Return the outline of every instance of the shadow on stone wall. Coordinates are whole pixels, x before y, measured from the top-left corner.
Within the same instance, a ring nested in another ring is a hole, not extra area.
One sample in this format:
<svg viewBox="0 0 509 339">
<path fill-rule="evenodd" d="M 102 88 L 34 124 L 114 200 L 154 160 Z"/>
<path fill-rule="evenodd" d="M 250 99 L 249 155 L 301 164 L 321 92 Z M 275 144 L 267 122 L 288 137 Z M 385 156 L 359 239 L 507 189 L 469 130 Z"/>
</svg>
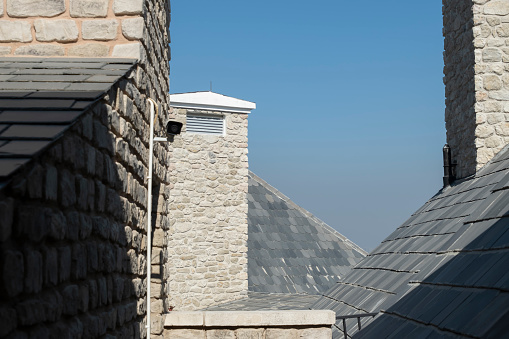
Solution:
<svg viewBox="0 0 509 339">
<path fill-rule="evenodd" d="M 113 87 L 103 100 L 82 116 L 76 124 L 58 141 L 31 162 L 0 194 L 0 206 L 2 210 L 0 248 L 0 338 L 91 338 L 109 334 L 123 338 L 145 337 L 146 291 L 146 191 L 145 177 L 148 152 L 139 129 L 145 128 L 144 116 L 136 106 L 138 98 L 131 97 Z M 159 183 L 154 186 L 154 197 L 158 197 L 162 187 Z M 155 232 L 157 218 L 154 216 L 152 228 Z M 157 214 L 157 198 L 155 198 L 154 214 Z"/>
</svg>

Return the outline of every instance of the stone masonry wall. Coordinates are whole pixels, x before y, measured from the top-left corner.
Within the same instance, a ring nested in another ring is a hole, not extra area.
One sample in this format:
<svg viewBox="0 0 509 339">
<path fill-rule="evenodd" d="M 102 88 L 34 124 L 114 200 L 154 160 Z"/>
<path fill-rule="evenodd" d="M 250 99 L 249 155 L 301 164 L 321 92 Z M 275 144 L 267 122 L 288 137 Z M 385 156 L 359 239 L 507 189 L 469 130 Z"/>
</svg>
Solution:
<svg viewBox="0 0 509 339">
<path fill-rule="evenodd" d="M 219 311 L 171 312 L 166 316 L 164 336 L 165 339 L 191 339 L 242 339 L 246 338 L 267 339 L 332 339 L 332 326 L 335 321 L 335 312 L 328 310 L 300 310 L 296 311 L 284 310 L 278 311 Z"/>
<path fill-rule="evenodd" d="M 146 99 L 146 86 L 140 85 L 142 73 L 138 67 L 109 91 L 104 99 L 96 104 L 58 141 L 36 159 L 6 187 L 0 191 L 0 328 L 0 337 L 27 338 L 91 338 L 109 334 L 124 338 L 145 337 L 146 304 L 146 212 L 147 196 L 146 179 L 148 159 L 148 105 Z M 154 192 L 157 200 L 162 201 L 169 197 L 169 183 L 165 180 L 168 167 L 165 145 L 156 148 Z M 164 229 L 169 226 L 168 210 L 156 203 L 155 216 L 159 223 L 154 232 L 154 242 L 165 252 Z M 163 316 L 154 316 L 153 334 L 161 334 L 163 329 Z M 164 297 L 162 291 L 153 302 L 153 311 L 162 312 Z M 161 279 L 156 274 L 153 282 L 156 287 Z"/>
<path fill-rule="evenodd" d="M 247 114 L 242 114 L 189 110 L 178 108 L 172 108 L 172 118 L 185 124 L 187 112 L 200 113 L 225 116 L 226 132 L 225 136 L 186 133 L 184 124 L 183 133 L 172 143 L 170 170 L 170 199 L 171 219 L 169 241 L 169 261 L 167 266 L 170 276 L 167 294 L 170 298 L 170 303 L 177 310 L 194 310 L 222 302 L 238 299 L 247 295 L 248 284 L 247 275 L 247 195 L 248 185 Z"/>
<path fill-rule="evenodd" d="M 509 142 L 509 50 L 509 2 L 505 0 L 470 0 L 466 1 L 443 0 L 444 26 L 444 47 L 446 106 L 445 118 L 447 131 L 447 141 L 452 151 L 453 161 L 457 161 L 457 176 L 461 178 L 472 174 L 486 163 Z"/>
</svg>

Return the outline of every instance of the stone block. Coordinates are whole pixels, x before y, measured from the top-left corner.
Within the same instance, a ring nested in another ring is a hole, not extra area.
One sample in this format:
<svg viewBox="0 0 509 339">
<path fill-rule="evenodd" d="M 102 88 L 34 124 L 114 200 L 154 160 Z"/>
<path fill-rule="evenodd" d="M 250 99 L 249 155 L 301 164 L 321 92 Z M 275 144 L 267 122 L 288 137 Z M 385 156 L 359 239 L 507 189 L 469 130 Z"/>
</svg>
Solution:
<svg viewBox="0 0 509 339">
<path fill-rule="evenodd" d="M 236 339 L 265 339 L 264 334 L 265 330 L 260 328 L 247 328 L 243 329 L 238 329 L 236 332 Z"/>
<path fill-rule="evenodd" d="M 108 56 L 109 52 L 109 46 L 98 43 L 88 43 L 86 44 L 82 44 L 69 47 L 68 52 L 68 56 L 85 57 L 104 57 Z"/>
<path fill-rule="evenodd" d="M 114 0 L 113 9 L 115 14 L 118 15 L 123 15 L 142 14 L 143 10 L 143 0 Z"/>
<path fill-rule="evenodd" d="M 61 247 L 57 249 L 58 251 L 58 266 L 59 282 L 63 282 L 69 280 L 69 279 L 71 275 L 71 248 L 69 247 Z"/>
<path fill-rule="evenodd" d="M 19 207 L 17 211 L 18 216 L 17 229 L 18 235 L 26 237 L 34 241 L 39 242 L 50 233 L 51 210 L 49 209 L 42 208 L 38 206 L 32 206 L 30 207 L 24 206 L 24 208 Z"/>
<path fill-rule="evenodd" d="M 67 222 L 66 218 L 62 212 L 58 211 L 53 211 L 49 217 L 49 236 L 56 240 L 61 240 L 65 238 L 67 234 Z"/>
<path fill-rule="evenodd" d="M 7 14 L 12 17 L 52 17 L 60 14 L 64 12 L 66 8 L 65 5 L 65 0 L 46 0 L 42 1 L 26 0 L 7 0 Z"/>
<path fill-rule="evenodd" d="M 255 312 L 241 311 L 227 311 L 205 312 L 205 322 L 206 326 L 223 326 L 227 327 L 232 326 L 252 326 L 256 327 L 267 326 L 305 326 L 309 325 L 314 326 L 325 325 L 332 326 L 335 322 L 335 312 L 327 310 L 297 310 L 293 311 L 259 311 Z"/>
<path fill-rule="evenodd" d="M 151 334 L 156 334 L 154 335 L 162 334 L 164 329 L 164 318 L 162 315 L 154 314 L 151 317 Z"/>
<path fill-rule="evenodd" d="M 206 332 L 206 338 L 209 339 L 236 339 L 234 330 L 230 329 L 211 329 Z"/>
<path fill-rule="evenodd" d="M 298 337 L 298 333 L 297 329 L 293 328 L 286 328 L 284 329 L 280 328 L 270 328 L 266 329 L 266 333 L 265 339 L 297 339 Z"/>
<path fill-rule="evenodd" d="M 16 55 L 42 56 L 65 56 L 65 51 L 64 47 L 59 46 L 55 45 L 42 44 L 40 45 L 32 45 L 22 46 L 17 48 L 14 53 Z"/>
<path fill-rule="evenodd" d="M 138 18 L 131 18 L 122 20 L 122 33 L 124 37 L 130 40 L 140 40 L 143 38 L 144 32 L 144 19 L 140 17 L 136 17 Z"/>
<path fill-rule="evenodd" d="M 4 293 L 9 297 L 13 297 L 19 294 L 23 291 L 24 283 L 24 265 L 23 254 L 18 251 L 6 251 L 1 254 L 0 259 L 0 263 L 1 273 L 0 277 L 2 284 Z"/>
<path fill-rule="evenodd" d="M 93 40 L 106 41 L 115 39 L 117 36 L 118 28 L 118 24 L 117 20 L 106 19 L 102 20 L 87 20 L 82 22 L 82 38 L 85 40 Z"/>
<path fill-rule="evenodd" d="M 130 44 L 127 44 L 115 45 L 113 49 L 112 56 L 115 57 L 133 58 L 137 59 L 141 59 L 141 55 L 142 55 L 141 49 L 142 47 L 140 43 L 134 43 Z"/>
<path fill-rule="evenodd" d="M 27 326 L 34 325 L 42 322 L 46 320 L 46 314 L 44 305 L 42 301 L 38 299 L 32 299 L 17 303 L 15 307 L 18 317 L 18 321 L 20 325 Z"/>
<path fill-rule="evenodd" d="M 332 336 L 332 332 L 331 328 L 306 328 L 304 329 L 300 329 L 298 332 L 299 338 L 306 339 L 330 339 Z"/>
<path fill-rule="evenodd" d="M 78 40 L 78 28 L 75 21 L 66 19 L 57 20 L 38 19 L 34 21 L 35 35 L 37 40 L 41 42 L 51 42 L 55 41 L 60 42 L 73 42 Z"/>
<path fill-rule="evenodd" d="M 482 60 L 485 62 L 498 62 L 502 61 L 502 52 L 500 49 L 496 48 L 487 48 L 482 51 Z"/>
<path fill-rule="evenodd" d="M 57 285 L 58 281 L 58 254 L 57 249 L 53 248 L 47 248 L 42 251 L 43 257 L 43 280 L 45 285 Z"/>
<path fill-rule="evenodd" d="M 491 1 L 484 5 L 484 14 L 493 15 L 497 15 L 504 16 L 509 14 L 509 2 L 506 0 L 494 0 L 496 1 Z"/>
<path fill-rule="evenodd" d="M 3 242 L 10 238 L 12 233 L 12 228 L 14 212 L 14 200 L 10 197 L 0 201 L 0 242 Z"/>
<path fill-rule="evenodd" d="M 63 303 L 63 314 L 68 315 L 73 315 L 77 314 L 80 304 L 81 299 L 80 298 L 79 287 L 76 285 L 70 285 L 65 287 L 62 291 Z"/>
<path fill-rule="evenodd" d="M 11 54 L 12 50 L 12 47 L 8 46 L 0 46 L 0 56 L 5 56 L 9 54 Z"/>
<path fill-rule="evenodd" d="M 31 31 L 31 27 L 30 23 L 21 21 L 14 21 L 0 20 L 0 42 L 30 42 L 33 40 Z"/>
<path fill-rule="evenodd" d="M 82 279 L 86 277 L 87 273 L 87 261 L 86 250 L 85 245 L 76 243 L 72 245 L 71 266 L 71 277 L 74 279 Z"/>
<path fill-rule="evenodd" d="M 58 196 L 58 176 L 57 169 L 49 164 L 48 165 L 47 163 L 45 172 L 44 189 L 44 195 L 45 199 L 53 201 L 56 201 Z"/>
<path fill-rule="evenodd" d="M 164 333 L 164 339 L 206 339 L 206 332 L 200 329 L 172 329 L 170 330 L 166 330 Z"/>
<path fill-rule="evenodd" d="M 17 318 L 15 309 L 5 306 L 1 306 L 0 309 L 0 337 L 6 337 L 8 333 L 15 329 L 17 325 Z"/>
<path fill-rule="evenodd" d="M 106 17 L 108 9 L 108 0 L 70 0 L 70 15 L 73 17 L 82 17 L 89 18 Z"/>
</svg>

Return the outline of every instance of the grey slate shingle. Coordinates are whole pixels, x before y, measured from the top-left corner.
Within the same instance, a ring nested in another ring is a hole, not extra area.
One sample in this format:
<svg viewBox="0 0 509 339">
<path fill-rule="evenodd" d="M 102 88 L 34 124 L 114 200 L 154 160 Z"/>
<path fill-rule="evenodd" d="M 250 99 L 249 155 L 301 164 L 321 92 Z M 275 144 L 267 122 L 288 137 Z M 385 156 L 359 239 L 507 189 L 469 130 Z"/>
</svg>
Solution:
<svg viewBox="0 0 509 339">
<path fill-rule="evenodd" d="M 0 58 L 0 96 L 0 125 L 5 128 L 0 128 L 0 188 L 33 157 L 58 139 L 76 120 L 83 113 L 105 94 L 107 90 L 132 68 L 136 61 L 132 59 L 48 58 Z"/>
<path fill-rule="evenodd" d="M 474 176 L 457 182 L 453 186 L 441 190 L 356 266 L 344 279 L 329 290 L 312 307 L 318 309 L 333 309 L 340 315 L 382 311 L 374 320 L 366 318 L 366 325 L 359 333 L 354 326 L 348 325 L 349 333 L 355 338 L 381 338 L 388 331 L 392 337 L 398 337 L 397 333 L 404 333 L 403 337 L 422 338 L 451 337 L 498 337 L 509 332 L 509 275 L 507 271 L 509 257 L 509 145 Z M 341 324 L 337 323 L 333 336 L 342 339 Z"/>
<path fill-rule="evenodd" d="M 365 255 L 364 251 L 308 212 L 295 204 L 288 198 L 251 172 L 249 178 L 248 199 L 249 203 L 248 214 L 248 225 L 249 229 L 248 244 L 248 283 L 250 291 L 265 293 L 284 293 L 288 291 L 315 294 L 326 290 L 342 277 L 332 272 L 346 272 Z M 285 280 L 274 281 L 273 276 L 283 276 Z M 259 217 L 262 211 L 267 213 L 267 217 Z M 328 268 L 330 273 L 325 274 L 323 268 Z"/>
</svg>

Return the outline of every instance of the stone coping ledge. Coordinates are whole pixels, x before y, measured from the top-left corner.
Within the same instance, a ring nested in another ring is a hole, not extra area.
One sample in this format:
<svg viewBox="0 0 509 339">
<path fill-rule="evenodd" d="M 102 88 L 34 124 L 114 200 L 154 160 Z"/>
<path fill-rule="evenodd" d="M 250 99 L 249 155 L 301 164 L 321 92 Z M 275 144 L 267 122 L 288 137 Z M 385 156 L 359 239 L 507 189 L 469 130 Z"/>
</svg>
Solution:
<svg viewBox="0 0 509 339">
<path fill-rule="evenodd" d="M 307 326 L 332 326 L 335 322 L 335 312 L 328 310 L 287 310 L 283 311 L 173 311 L 166 314 L 165 327 L 260 327 Z"/>
</svg>

